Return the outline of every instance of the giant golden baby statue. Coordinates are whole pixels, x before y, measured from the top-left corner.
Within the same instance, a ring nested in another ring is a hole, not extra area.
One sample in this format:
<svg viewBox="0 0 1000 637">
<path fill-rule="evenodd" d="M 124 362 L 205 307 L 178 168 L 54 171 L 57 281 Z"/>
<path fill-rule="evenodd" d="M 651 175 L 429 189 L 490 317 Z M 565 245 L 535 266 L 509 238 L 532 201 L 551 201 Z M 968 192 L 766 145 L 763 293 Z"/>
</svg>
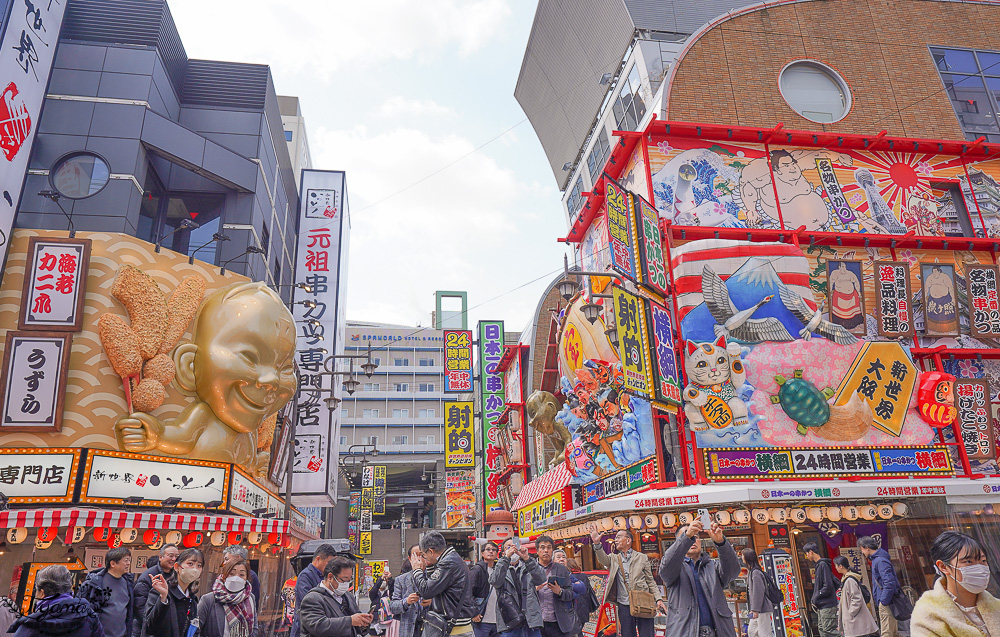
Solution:
<svg viewBox="0 0 1000 637">
<path fill-rule="evenodd" d="M 130 325 L 116 314 L 104 314 L 99 321 L 99 333 L 107 355 L 117 374 L 123 378 L 129 413 L 119 418 L 115 427 L 119 448 L 131 452 L 190 457 L 236 463 L 262 476 L 268 469 L 269 453 L 260 438 L 264 432 L 269 439 L 275 415 L 291 399 L 297 383 L 294 372 L 295 334 L 293 317 L 277 295 L 262 282 L 240 282 L 214 291 L 199 305 L 206 285 L 195 276 L 183 280 L 169 298 L 164 297 L 157 284 L 143 272 L 131 266 L 121 267 L 111 292 L 129 311 Z M 161 420 L 151 413 L 163 403 L 166 385 L 172 384 L 183 394 L 194 398 L 174 420 Z M 192 341 L 179 342 L 193 316 L 194 328 Z"/>
</svg>

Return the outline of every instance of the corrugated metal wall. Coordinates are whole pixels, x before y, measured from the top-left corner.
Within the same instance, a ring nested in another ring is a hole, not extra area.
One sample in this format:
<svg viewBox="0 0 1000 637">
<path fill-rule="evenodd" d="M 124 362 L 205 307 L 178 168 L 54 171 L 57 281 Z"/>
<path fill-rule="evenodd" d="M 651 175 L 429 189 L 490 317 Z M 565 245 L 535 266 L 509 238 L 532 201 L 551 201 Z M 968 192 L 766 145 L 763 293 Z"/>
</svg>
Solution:
<svg viewBox="0 0 1000 637">
<path fill-rule="evenodd" d="M 185 105 L 212 106 L 250 109 L 261 112 L 264 108 L 269 81 L 269 68 L 265 65 L 238 63 L 204 60 L 189 60 L 179 100 Z"/>
</svg>

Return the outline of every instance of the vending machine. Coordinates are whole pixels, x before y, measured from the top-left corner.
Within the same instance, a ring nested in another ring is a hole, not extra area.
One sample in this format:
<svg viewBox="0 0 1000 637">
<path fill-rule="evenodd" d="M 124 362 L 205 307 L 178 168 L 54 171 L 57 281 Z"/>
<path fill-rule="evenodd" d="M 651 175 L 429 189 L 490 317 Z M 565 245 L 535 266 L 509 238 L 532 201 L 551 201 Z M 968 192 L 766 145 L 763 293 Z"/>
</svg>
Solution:
<svg viewBox="0 0 1000 637">
<path fill-rule="evenodd" d="M 765 572 L 768 576 L 773 577 L 784 597 L 784 601 L 780 606 L 776 605 L 773 614 L 774 631 L 775 637 L 803 637 L 802 617 L 800 609 L 801 595 L 794 571 L 793 557 L 783 549 L 771 549 L 764 552 L 762 556 Z"/>
</svg>

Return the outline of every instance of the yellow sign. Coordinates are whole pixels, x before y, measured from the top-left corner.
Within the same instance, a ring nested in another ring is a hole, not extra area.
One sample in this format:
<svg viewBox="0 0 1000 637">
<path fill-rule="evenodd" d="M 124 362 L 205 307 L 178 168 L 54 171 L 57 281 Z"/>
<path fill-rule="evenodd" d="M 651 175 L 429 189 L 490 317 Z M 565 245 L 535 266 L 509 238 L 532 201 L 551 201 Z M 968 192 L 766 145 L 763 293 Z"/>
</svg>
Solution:
<svg viewBox="0 0 1000 637">
<path fill-rule="evenodd" d="M 644 396 L 649 396 L 653 385 L 651 373 L 648 332 L 646 322 L 645 304 L 643 299 L 618 287 L 613 287 L 613 296 L 616 328 L 619 341 L 619 357 L 622 365 L 625 389 Z"/>
<path fill-rule="evenodd" d="M 904 419 L 917 377 L 917 370 L 902 347 L 897 342 L 871 342 L 865 344 L 856 357 L 849 371 L 834 397 L 834 404 L 840 406 L 847 404 L 856 393 L 867 403 L 873 414 L 873 424 L 882 431 L 897 437 L 901 434 Z"/>
<path fill-rule="evenodd" d="M 525 508 L 517 510 L 518 532 L 520 537 L 527 538 L 542 532 L 541 522 L 548 518 L 563 512 L 564 508 L 564 489 L 556 493 L 546 497 Z"/>
<path fill-rule="evenodd" d="M 361 555 L 370 555 L 372 552 L 372 534 L 370 531 L 360 532 L 359 553 Z"/>
<path fill-rule="evenodd" d="M 387 565 L 387 560 L 374 560 L 368 562 L 371 566 L 373 579 L 377 579 L 383 576 L 385 572 Z"/>
<path fill-rule="evenodd" d="M 446 468 L 474 467 L 473 421 L 473 401 L 448 401 L 444 404 L 445 422 L 445 442 Z"/>
</svg>

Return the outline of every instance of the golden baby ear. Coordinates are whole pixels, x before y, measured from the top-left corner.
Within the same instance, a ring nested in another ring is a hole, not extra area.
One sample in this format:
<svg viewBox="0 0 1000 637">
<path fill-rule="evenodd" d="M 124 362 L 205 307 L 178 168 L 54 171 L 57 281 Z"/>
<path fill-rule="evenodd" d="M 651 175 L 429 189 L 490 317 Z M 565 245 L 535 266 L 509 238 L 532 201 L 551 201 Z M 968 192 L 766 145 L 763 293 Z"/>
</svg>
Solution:
<svg viewBox="0 0 1000 637">
<path fill-rule="evenodd" d="M 176 370 L 176 375 L 174 381 L 175 385 L 179 390 L 188 395 L 196 395 L 196 384 L 195 363 L 198 347 L 195 343 L 186 342 L 176 347 L 173 353 L 173 360 Z"/>
</svg>

